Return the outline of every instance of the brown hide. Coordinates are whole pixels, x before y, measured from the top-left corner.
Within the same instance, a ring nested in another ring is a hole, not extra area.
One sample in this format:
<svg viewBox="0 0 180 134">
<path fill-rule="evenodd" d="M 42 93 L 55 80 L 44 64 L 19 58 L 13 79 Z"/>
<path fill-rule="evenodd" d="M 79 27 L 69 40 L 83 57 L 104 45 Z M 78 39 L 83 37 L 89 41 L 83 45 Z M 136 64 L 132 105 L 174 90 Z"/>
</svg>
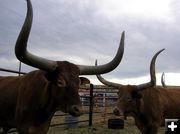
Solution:
<svg viewBox="0 0 180 134">
<path fill-rule="evenodd" d="M 48 73 L 44 71 L 39 70 L 31 72 L 23 76 L 17 77 L 0 77 L 0 126 L 4 128 L 8 128 L 17 127 L 18 131 L 24 134 L 32 133 L 37 134 L 45 133 L 48 129 L 51 119 L 55 111 L 60 110 L 64 112 L 67 112 L 74 116 L 78 116 L 82 113 L 81 107 L 81 103 L 78 92 L 79 87 L 78 82 L 79 84 L 79 70 L 76 65 L 72 64 L 68 62 L 58 62 L 58 69 L 52 73 Z"/>
<path fill-rule="evenodd" d="M 116 115 L 132 115 L 134 118 L 137 126 L 141 131 L 144 134 L 157 134 L 157 131 L 162 122 L 165 118 L 180 118 L 180 89 L 167 89 L 159 87 L 149 88 L 141 91 L 137 91 L 136 88 L 138 87 L 129 85 L 127 86 L 122 86 L 119 90 L 119 97 L 117 105 L 118 109 L 114 109 L 116 110 L 114 111 Z"/>
</svg>

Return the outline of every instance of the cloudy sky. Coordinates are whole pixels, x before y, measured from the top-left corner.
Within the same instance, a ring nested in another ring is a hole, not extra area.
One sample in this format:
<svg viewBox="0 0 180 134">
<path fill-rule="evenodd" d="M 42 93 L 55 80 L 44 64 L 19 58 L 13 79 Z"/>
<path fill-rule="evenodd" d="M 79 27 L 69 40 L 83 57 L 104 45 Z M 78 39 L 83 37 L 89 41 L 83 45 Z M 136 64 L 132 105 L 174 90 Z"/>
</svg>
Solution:
<svg viewBox="0 0 180 134">
<path fill-rule="evenodd" d="M 166 50 L 160 54 L 157 60 L 156 68 L 158 83 L 160 83 L 160 76 L 163 71 L 166 75 L 165 79 L 167 85 L 180 85 L 180 63 L 179 59 L 180 51 L 180 0 L 68 0 L 32 0 L 33 9 L 34 15 L 32 28 L 28 44 L 28 50 L 37 55 L 54 60 L 66 60 L 78 64 L 94 65 L 95 59 L 98 59 L 98 64 L 104 64 L 110 61 L 114 57 L 118 47 L 121 33 L 125 30 L 125 52 L 121 63 L 116 69 L 109 73 L 102 76 L 110 81 L 128 84 L 137 84 L 149 81 L 149 66 L 152 56 L 160 49 L 165 48 Z M 0 67 L 9 69 L 18 70 L 19 63 L 14 54 L 14 46 L 21 27 L 25 18 L 26 12 L 26 0 L 0 0 Z M 23 64 L 21 70 L 27 72 L 36 69 Z M 95 76 L 86 76 L 95 84 L 101 84 L 97 80 Z M 8 73 L 0 72 L 1 75 L 14 75 Z"/>
</svg>

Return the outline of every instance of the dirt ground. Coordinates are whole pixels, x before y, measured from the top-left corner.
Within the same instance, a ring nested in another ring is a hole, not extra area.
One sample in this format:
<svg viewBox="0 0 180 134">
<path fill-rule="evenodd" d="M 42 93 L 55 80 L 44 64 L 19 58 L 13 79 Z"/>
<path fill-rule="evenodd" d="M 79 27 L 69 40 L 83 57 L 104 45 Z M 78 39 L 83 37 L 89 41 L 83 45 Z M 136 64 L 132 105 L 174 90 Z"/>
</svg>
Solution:
<svg viewBox="0 0 180 134">
<path fill-rule="evenodd" d="M 83 125 L 81 126 L 80 124 L 78 127 L 74 128 L 66 128 L 63 126 L 50 128 L 48 132 L 48 134 L 141 134 L 137 127 L 134 124 L 134 120 L 131 118 L 127 118 L 129 119 L 125 121 L 125 124 L 124 129 L 109 129 L 108 126 L 107 122 L 105 123 L 101 123 L 95 124 L 91 127 L 90 127 Z M 159 130 L 158 134 L 163 134 L 165 133 L 165 129 L 166 128 L 163 127 L 159 128 Z"/>
<path fill-rule="evenodd" d="M 47 134 L 141 134 L 137 127 L 136 127 L 134 123 L 134 119 L 132 117 L 128 117 L 126 121 L 125 119 L 124 125 L 124 129 L 110 129 L 109 130 L 107 121 L 104 121 L 98 122 L 96 118 L 93 120 L 93 124 L 90 128 L 88 125 L 88 122 L 84 123 L 79 123 L 73 126 L 75 127 L 67 128 L 67 125 L 63 125 L 52 127 L 51 126 Z M 158 134 L 163 134 L 165 133 L 165 129 L 166 128 L 162 127 L 160 128 L 159 129 Z M 10 134 L 16 134 L 18 133 L 14 132 Z M 57 122 L 56 120 L 53 121 Z"/>
</svg>

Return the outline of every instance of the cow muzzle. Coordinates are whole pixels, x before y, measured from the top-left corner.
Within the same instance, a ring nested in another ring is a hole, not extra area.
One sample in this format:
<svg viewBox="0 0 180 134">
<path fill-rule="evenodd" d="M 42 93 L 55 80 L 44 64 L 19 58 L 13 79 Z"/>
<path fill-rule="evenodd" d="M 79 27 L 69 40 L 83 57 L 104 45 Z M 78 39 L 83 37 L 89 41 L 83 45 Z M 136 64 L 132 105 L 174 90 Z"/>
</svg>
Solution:
<svg viewBox="0 0 180 134">
<path fill-rule="evenodd" d="M 74 105 L 72 106 L 71 107 L 68 111 L 69 114 L 73 116 L 77 117 L 83 114 L 83 111 L 82 106 Z"/>
</svg>

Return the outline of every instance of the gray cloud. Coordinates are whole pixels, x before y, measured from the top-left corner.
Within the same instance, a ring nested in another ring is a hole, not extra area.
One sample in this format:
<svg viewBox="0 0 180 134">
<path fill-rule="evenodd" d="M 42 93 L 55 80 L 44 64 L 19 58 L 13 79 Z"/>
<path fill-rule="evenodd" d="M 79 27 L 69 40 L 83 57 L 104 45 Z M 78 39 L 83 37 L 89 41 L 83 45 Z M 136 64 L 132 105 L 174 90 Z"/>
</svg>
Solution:
<svg viewBox="0 0 180 134">
<path fill-rule="evenodd" d="M 28 44 L 28 49 L 35 54 L 55 60 L 68 60 L 77 64 L 86 64 L 93 65 L 96 58 L 100 65 L 111 60 L 115 54 L 117 50 L 120 38 L 120 34 L 124 29 L 126 31 L 125 50 L 124 56 L 121 64 L 112 72 L 106 75 L 110 78 L 124 78 L 145 76 L 149 74 L 149 64 L 152 57 L 157 51 L 163 48 L 167 49 L 157 58 L 157 72 L 180 72 L 179 51 L 180 33 L 179 26 L 180 18 L 179 9 L 180 5 L 178 0 L 175 0 L 170 3 L 171 12 L 169 18 L 173 18 L 173 20 L 167 21 L 162 18 L 149 18 L 142 16 L 133 16 L 126 14 L 115 17 L 110 16 L 101 13 L 101 9 L 97 5 L 96 1 L 74 1 L 76 0 L 68 1 L 64 0 L 58 1 L 49 0 L 39 1 L 32 0 L 34 12 L 34 16 L 32 28 Z M 0 5 L 0 57 L 1 67 L 13 69 L 18 69 L 18 62 L 14 54 L 14 45 L 19 32 L 24 20 L 26 12 L 26 2 L 23 0 L 3 0 Z M 35 69 L 24 65 L 23 64 L 23 70 L 28 71 Z"/>
</svg>

